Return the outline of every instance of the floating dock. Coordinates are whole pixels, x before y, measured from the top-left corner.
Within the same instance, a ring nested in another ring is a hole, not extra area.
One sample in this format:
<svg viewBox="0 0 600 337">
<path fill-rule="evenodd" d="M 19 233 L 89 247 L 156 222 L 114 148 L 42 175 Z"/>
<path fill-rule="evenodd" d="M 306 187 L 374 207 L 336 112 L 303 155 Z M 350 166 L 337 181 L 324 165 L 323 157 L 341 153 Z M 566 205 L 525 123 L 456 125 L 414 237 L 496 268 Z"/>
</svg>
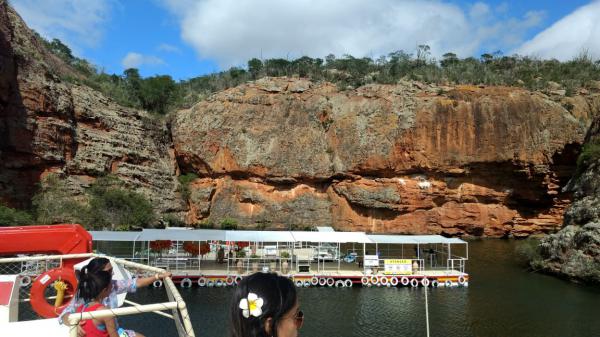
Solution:
<svg viewBox="0 0 600 337">
<path fill-rule="evenodd" d="M 448 238 L 438 235 L 374 235 L 361 232 L 338 232 L 326 226 L 316 231 L 251 231 L 171 228 L 167 229 L 145 229 L 140 232 L 91 231 L 95 249 L 103 253 L 132 261 L 170 270 L 173 274 L 173 281 L 182 288 L 193 287 L 223 287 L 236 285 L 244 276 L 258 271 L 275 272 L 288 277 L 299 287 L 423 287 L 445 287 L 468 286 L 470 277 L 465 271 L 468 254 L 468 243 L 458 238 Z M 161 281 L 156 281 L 154 287 L 162 286 Z"/>
</svg>

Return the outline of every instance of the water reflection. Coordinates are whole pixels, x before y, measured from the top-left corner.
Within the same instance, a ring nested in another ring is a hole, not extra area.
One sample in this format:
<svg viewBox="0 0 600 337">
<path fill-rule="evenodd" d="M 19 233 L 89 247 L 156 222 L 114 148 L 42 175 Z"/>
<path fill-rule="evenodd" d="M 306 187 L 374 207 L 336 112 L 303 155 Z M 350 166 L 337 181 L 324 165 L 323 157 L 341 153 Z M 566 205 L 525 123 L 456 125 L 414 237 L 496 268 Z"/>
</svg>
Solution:
<svg viewBox="0 0 600 337">
<path fill-rule="evenodd" d="M 600 299 L 600 289 L 576 285 L 548 276 L 528 272 L 515 263 L 515 247 L 519 243 L 512 241 L 484 240 L 470 243 L 470 260 L 467 267 L 471 277 L 470 288 L 437 288 L 428 290 L 431 336 L 600 336 L 600 323 L 598 319 Z M 399 336 L 426 336 L 424 290 L 420 288 L 299 288 L 299 295 L 306 318 L 300 336 L 394 337 Z M 197 336 L 223 337 L 227 336 L 229 300 L 233 290 L 229 288 L 195 288 L 179 290 L 188 304 Z M 143 321 L 138 318 L 126 317 L 126 325 L 152 336 L 168 336 L 173 332 L 167 319 L 155 315 Z M 154 289 L 141 289 L 130 300 L 145 303 L 163 293 Z"/>
</svg>

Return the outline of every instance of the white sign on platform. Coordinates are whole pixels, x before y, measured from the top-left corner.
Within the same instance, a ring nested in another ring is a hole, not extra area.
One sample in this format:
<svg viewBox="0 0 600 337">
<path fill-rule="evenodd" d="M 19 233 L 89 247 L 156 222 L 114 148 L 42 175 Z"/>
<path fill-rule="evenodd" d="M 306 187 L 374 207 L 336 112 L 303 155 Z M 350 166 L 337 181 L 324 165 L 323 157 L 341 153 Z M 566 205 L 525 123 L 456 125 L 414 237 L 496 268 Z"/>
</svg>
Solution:
<svg viewBox="0 0 600 337">
<path fill-rule="evenodd" d="M 409 259 L 384 259 L 384 274 L 395 275 L 408 275 L 412 274 L 412 261 Z"/>
<path fill-rule="evenodd" d="M 378 255 L 365 255 L 364 258 L 364 266 L 367 267 L 378 267 L 379 265 L 379 259 Z"/>
</svg>

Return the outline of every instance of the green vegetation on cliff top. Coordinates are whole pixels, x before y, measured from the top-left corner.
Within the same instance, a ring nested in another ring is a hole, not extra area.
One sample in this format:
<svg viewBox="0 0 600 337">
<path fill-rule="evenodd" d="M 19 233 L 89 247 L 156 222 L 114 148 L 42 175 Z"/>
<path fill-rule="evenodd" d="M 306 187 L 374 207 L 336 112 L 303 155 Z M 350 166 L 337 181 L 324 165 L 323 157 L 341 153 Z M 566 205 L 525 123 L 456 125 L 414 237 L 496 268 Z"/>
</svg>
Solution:
<svg viewBox="0 0 600 337">
<path fill-rule="evenodd" d="M 228 70 L 176 82 L 168 75 L 159 75 L 142 78 L 137 69 L 126 69 L 122 75 L 104 73 L 85 60 L 73 56 L 70 49 L 59 40 L 47 41 L 40 37 L 49 50 L 82 74 L 82 79 L 64 78 L 69 81 L 80 82 L 100 91 L 124 106 L 143 109 L 162 115 L 170 111 L 188 107 L 215 92 L 267 76 L 303 77 L 316 81 L 327 81 L 335 83 L 343 90 L 371 83 L 392 84 L 404 79 L 440 84 L 473 84 L 519 86 L 532 90 L 546 89 L 549 82 L 556 82 L 566 91 L 566 95 L 573 95 L 577 89 L 586 87 L 593 81 L 600 80 L 600 61 L 594 60 L 585 53 L 570 61 L 546 60 L 516 55 L 506 56 L 499 52 L 484 54 L 479 58 L 469 57 L 460 59 L 455 53 L 447 52 L 440 61 L 431 56 L 429 45 L 419 45 L 414 55 L 403 51 L 396 51 L 374 59 L 369 57 L 357 58 L 347 54 L 340 57 L 330 54 L 324 59 L 305 56 L 292 60 L 279 58 L 262 60 L 255 58 L 248 61 L 246 68 L 233 67 Z"/>
</svg>

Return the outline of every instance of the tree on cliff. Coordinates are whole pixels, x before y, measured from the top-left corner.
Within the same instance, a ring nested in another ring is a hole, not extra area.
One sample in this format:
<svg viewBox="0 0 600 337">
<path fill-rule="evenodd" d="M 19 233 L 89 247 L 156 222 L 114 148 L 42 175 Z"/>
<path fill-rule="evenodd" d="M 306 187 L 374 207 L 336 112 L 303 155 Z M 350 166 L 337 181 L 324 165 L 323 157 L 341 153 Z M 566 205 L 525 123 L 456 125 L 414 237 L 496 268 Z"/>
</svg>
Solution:
<svg viewBox="0 0 600 337">
<path fill-rule="evenodd" d="M 33 218 L 30 214 L 25 211 L 20 210 L 7 207 L 3 205 L 0 205 L 0 226 L 16 226 L 29 225 L 34 223 Z"/>
<path fill-rule="evenodd" d="M 263 67 L 262 61 L 256 58 L 254 58 L 248 61 L 248 70 L 254 80 L 257 79 L 261 72 Z"/>
<path fill-rule="evenodd" d="M 88 191 L 91 196 L 89 204 L 89 224 L 96 228 L 105 227 L 109 227 L 113 229 L 123 229 L 127 230 L 131 227 L 146 227 L 156 220 L 153 208 L 149 201 L 141 194 L 121 188 L 122 182 L 114 176 L 108 176 L 98 178 Z"/>
<path fill-rule="evenodd" d="M 74 191 L 70 191 L 65 181 L 57 175 L 51 174 L 43 180 L 38 191 L 32 201 L 38 223 L 42 224 L 65 223 L 79 223 L 88 228 L 95 228 L 128 229 L 133 226 L 146 227 L 152 224 L 155 219 L 153 208 L 149 201 L 141 194 L 122 188 L 123 182 L 113 176 L 106 176 L 98 178 L 94 184 L 87 190 L 85 195 L 75 196 Z"/>
<path fill-rule="evenodd" d="M 69 190 L 64 180 L 61 180 L 59 175 L 51 174 L 41 181 L 39 190 L 33 198 L 32 201 L 35 211 L 37 222 L 41 224 L 65 223 L 81 223 L 85 221 L 82 216 L 86 213 L 85 206 L 83 203 L 77 201 Z"/>
<path fill-rule="evenodd" d="M 167 114 L 169 106 L 175 104 L 179 96 L 178 93 L 178 88 L 174 80 L 169 75 L 161 75 L 144 79 L 141 83 L 139 91 L 139 98 L 142 108 L 146 109 L 146 110 L 160 114 Z"/>
</svg>

